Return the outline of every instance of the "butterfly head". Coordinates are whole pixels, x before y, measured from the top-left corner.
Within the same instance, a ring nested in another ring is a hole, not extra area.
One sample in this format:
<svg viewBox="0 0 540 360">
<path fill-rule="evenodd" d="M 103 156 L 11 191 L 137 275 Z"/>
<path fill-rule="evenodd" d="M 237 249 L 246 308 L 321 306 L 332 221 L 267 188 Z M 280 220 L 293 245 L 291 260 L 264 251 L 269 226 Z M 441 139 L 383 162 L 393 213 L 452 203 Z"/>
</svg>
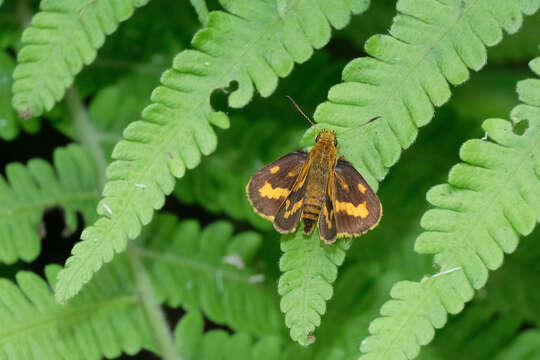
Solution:
<svg viewBox="0 0 540 360">
<path fill-rule="evenodd" d="M 332 145 L 337 148 L 338 142 L 337 137 L 335 132 L 331 130 L 323 129 L 317 136 L 315 140 L 317 144 L 318 143 L 328 145 Z"/>
</svg>

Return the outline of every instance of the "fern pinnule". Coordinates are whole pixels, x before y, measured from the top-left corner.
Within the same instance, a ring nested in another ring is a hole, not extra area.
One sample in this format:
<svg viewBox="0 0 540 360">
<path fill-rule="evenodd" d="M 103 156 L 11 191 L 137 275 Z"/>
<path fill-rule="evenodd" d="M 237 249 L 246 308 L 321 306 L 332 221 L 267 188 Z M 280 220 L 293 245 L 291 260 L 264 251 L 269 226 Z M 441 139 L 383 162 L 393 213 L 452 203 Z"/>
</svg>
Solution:
<svg viewBox="0 0 540 360">
<path fill-rule="evenodd" d="M 210 105 L 210 96 L 215 89 L 226 88 L 233 81 L 238 82 L 238 88 L 229 95 L 228 102 L 231 107 L 242 107 L 250 101 L 255 88 L 264 96 L 268 96 L 277 86 L 278 78 L 289 74 L 295 62 L 303 62 L 311 56 L 313 49 L 323 46 L 329 39 L 331 26 L 342 27 L 347 23 L 352 12 L 362 12 L 368 5 L 366 0 L 356 0 L 345 5 L 342 1 L 334 0 L 342 6 L 335 7 L 319 6 L 319 1 L 307 0 L 293 2 L 284 16 L 278 15 L 275 2 L 241 1 L 223 1 L 224 6 L 231 14 L 217 11 L 210 13 L 208 27 L 197 33 L 193 40 L 194 50 L 183 51 L 174 59 L 172 68 L 163 74 L 160 85 L 152 94 L 152 103 L 143 112 L 143 120 L 129 124 L 124 133 L 124 140 L 117 145 L 113 153 L 114 161 L 107 170 L 108 181 L 103 192 L 104 198 L 98 205 L 98 212 L 102 217 L 82 234 L 82 241 L 75 246 L 64 270 L 60 274 L 56 294 L 58 301 L 65 301 L 76 294 L 81 288 L 104 263 L 111 260 L 116 253 L 124 250 L 128 240 L 138 236 L 142 227 L 150 222 L 154 210 L 163 207 L 164 196 L 172 192 L 176 178 L 183 176 L 186 170 L 198 165 L 202 156 L 212 153 L 217 145 L 217 139 L 211 125 L 227 128 L 230 121 L 224 113 L 214 111 Z M 304 33 L 301 28 L 310 29 Z"/>
<path fill-rule="evenodd" d="M 278 291 L 282 298 L 280 303 L 281 311 L 285 313 L 285 322 L 290 331 L 291 338 L 304 346 L 309 345 L 315 341 L 313 334 L 314 330 L 320 325 L 321 317 L 326 311 L 326 302 L 331 298 L 333 293 L 332 284 L 337 277 L 337 267 L 343 263 L 345 256 L 345 251 L 350 247 L 350 239 L 342 239 L 331 245 L 322 244 L 317 229 L 311 235 L 306 236 L 300 231 L 283 237 L 281 245 L 283 255 L 280 260 L 280 269 L 283 273 L 279 279 Z"/>
<path fill-rule="evenodd" d="M 515 133 L 511 123 L 500 119 L 487 119 L 483 125 L 489 140 L 470 140 L 461 147 L 460 156 L 464 162 L 455 166 L 450 173 L 448 183 L 434 187 L 428 193 L 428 199 L 436 208 L 426 212 L 420 224 L 426 231 L 416 239 L 415 250 L 420 253 L 435 255 L 434 261 L 440 270 L 437 274 L 426 277 L 420 282 L 398 282 L 390 292 L 393 299 L 382 305 L 380 318 L 374 320 L 370 326 L 371 335 L 362 343 L 361 350 L 366 353 L 360 359 L 402 359 L 404 354 L 409 360 L 417 356 L 421 346 L 431 342 L 435 329 L 445 325 L 447 313 L 458 313 L 472 297 L 475 290 L 485 285 L 489 270 L 494 270 L 501 266 L 504 253 L 514 252 L 520 236 L 529 234 L 540 219 L 540 178 L 539 174 L 540 160 L 534 154 L 540 153 L 540 101 L 537 94 L 540 90 L 540 79 L 530 79 L 519 82 L 517 87 L 520 99 L 523 103 L 515 107 L 510 116 L 517 121 L 528 120 L 528 127 L 522 135 Z M 540 61 L 536 59 L 530 63 L 532 70 L 540 75 Z"/>
<path fill-rule="evenodd" d="M 52 0 L 45 0 L 40 3 L 40 11 L 33 17 L 30 25 L 24 32 L 22 38 L 23 47 L 18 54 L 18 64 L 13 74 L 14 81 L 13 88 L 13 105 L 21 117 L 26 118 L 36 117 L 47 111 L 51 110 L 54 104 L 62 98 L 66 90 L 72 83 L 75 75 L 80 72 L 83 66 L 91 63 L 96 56 L 98 50 L 103 44 L 106 36 L 115 31 L 120 23 L 131 16 L 135 8 L 145 5 L 149 0 L 131 0 L 127 1 L 111 0 L 94 1 L 90 0 L 74 0 L 61 2 Z"/>
<path fill-rule="evenodd" d="M 96 165 L 89 152 L 84 148 L 77 145 L 70 145 L 63 148 L 57 148 L 54 153 L 54 166 L 41 159 L 31 159 L 26 166 L 19 163 L 11 163 L 6 166 L 6 178 L 0 176 L 0 233 L 0 260 L 5 263 L 12 263 L 18 260 L 31 261 L 37 257 L 41 249 L 38 227 L 42 220 L 43 212 L 48 208 L 58 206 L 62 207 L 65 213 L 66 226 L 73 231 L 77 228 L 77 211 L 82 212 L 85 221 L 90 222 L 96 219 L 95 208 L 99 195 Z"/>
</svg>

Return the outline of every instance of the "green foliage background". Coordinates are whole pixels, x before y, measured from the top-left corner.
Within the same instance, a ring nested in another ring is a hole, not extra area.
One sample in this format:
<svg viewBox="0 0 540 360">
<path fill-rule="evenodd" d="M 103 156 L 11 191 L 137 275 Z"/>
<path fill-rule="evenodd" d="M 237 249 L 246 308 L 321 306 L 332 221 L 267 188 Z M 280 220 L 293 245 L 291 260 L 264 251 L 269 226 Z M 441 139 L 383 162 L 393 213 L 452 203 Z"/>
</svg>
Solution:
<svg viewBox="0 0 540 360">
<path fill-rule="evenodd" d="M 0 127 L 2 172 L 0 191 L 0 359 L 89 359 L 112 358 L 217 359 L 534 359 L 540 351 L 539 233 L 533 229 L 540 218 L 540 101 L 539 2 L 535 0 L 410 0 L 369 2 L 365 0 L 197 0 L 172 2 L 163 0 L 0 0 Z M 378 191 L 385 210 L 381 224 L 367 235 L 328 246 L 319 241 L 317 232 L 307 238 L 300 233 L 279 237 L 268 222 L 254 214 L 245 197 L 244 186 L 257 169 L 287 152 L 313 144 L 313 132 L 284 96 L 291 95 L 320 125 L 344 131 L 381 114 L 382 120 L 339 137 L 342 152 Z"/>
</svg>

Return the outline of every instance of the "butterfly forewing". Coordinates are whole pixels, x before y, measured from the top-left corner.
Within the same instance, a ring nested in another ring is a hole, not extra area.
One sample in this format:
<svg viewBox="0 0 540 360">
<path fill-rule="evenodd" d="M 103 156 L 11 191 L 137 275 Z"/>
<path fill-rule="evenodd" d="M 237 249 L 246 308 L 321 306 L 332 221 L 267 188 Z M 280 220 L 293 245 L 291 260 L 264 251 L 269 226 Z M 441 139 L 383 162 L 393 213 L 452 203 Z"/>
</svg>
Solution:
<svg viewBox="0 0 540 360">
<path fill-rule="evenodd" d="M 338 232 L 332 200 L 334 196 L 333 193 L 333 185 L 334 177 L 331 173 L 329 180 L 327 191 L 320 215 L 318 223 L 319 227 L 320 238 L 324 241 L 328 243 L 335 241 Z"/>
<path fill-rule="evenodd" d="M 251 204 L 259 215 L 273 222 L 278 211 L 289 195 L 295 182 L 303 168 L 306 161 L 307 155 L 305 152 L 296 151 L 286 155 L 267 165 L 253 175 L 246 187 L 248 198 Z"/>
<path fill-rule="evenodd" d="M 281 205 L 274 219 L 274 228 L 281 233 L 288 233 L 295 230 L 300 220 L 303 211 L 306 188 L 307 177 L 310 167 L 309 157 L 293 185 L 290 193 L 286 199 Z"/>
<path fill-rule="evenodd" d="M 333 183 L 333 208 L 338 232 L 337 237 L 348 237 L 360 235 L 375 227 L 378 223 L 382 215 L 382 206 L 377 196 L 364 179 L 352 165 L 346 161 L 342 160 L 338 160 L 335 169 Z"/>
</svg>

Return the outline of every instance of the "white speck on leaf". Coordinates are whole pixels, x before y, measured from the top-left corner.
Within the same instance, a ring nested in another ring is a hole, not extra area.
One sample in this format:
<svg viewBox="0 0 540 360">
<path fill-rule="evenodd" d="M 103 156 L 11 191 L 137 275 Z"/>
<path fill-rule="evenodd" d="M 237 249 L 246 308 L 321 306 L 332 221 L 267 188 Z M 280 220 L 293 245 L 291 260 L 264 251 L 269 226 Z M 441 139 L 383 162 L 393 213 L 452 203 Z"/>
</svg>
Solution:
<svg viewBox="0 0 540 360">
<path fill-rule="evenodd" d="M 107 204 L 103 204 L 103 206 L 107 212 L 111 215 L 113 215 L 113 213 L 111 209 Z"/>
<path fill-rule="evenodd" d="M 230 254 L 232 255 L 228 255 L 222 258 L 222 262 L 228 264 L 235 266 L 237 269 L 241 269 L 245 268 L 245 265 L 241 257 L 237 254 Z"/>
<path fill-rule="evenodd" d="M 431 276 L 433 278 L 443 275 L 451 273 L 463 269 L 460 267 L 457 267 L 444 271 L 437 273 Z"/>
</svg>

